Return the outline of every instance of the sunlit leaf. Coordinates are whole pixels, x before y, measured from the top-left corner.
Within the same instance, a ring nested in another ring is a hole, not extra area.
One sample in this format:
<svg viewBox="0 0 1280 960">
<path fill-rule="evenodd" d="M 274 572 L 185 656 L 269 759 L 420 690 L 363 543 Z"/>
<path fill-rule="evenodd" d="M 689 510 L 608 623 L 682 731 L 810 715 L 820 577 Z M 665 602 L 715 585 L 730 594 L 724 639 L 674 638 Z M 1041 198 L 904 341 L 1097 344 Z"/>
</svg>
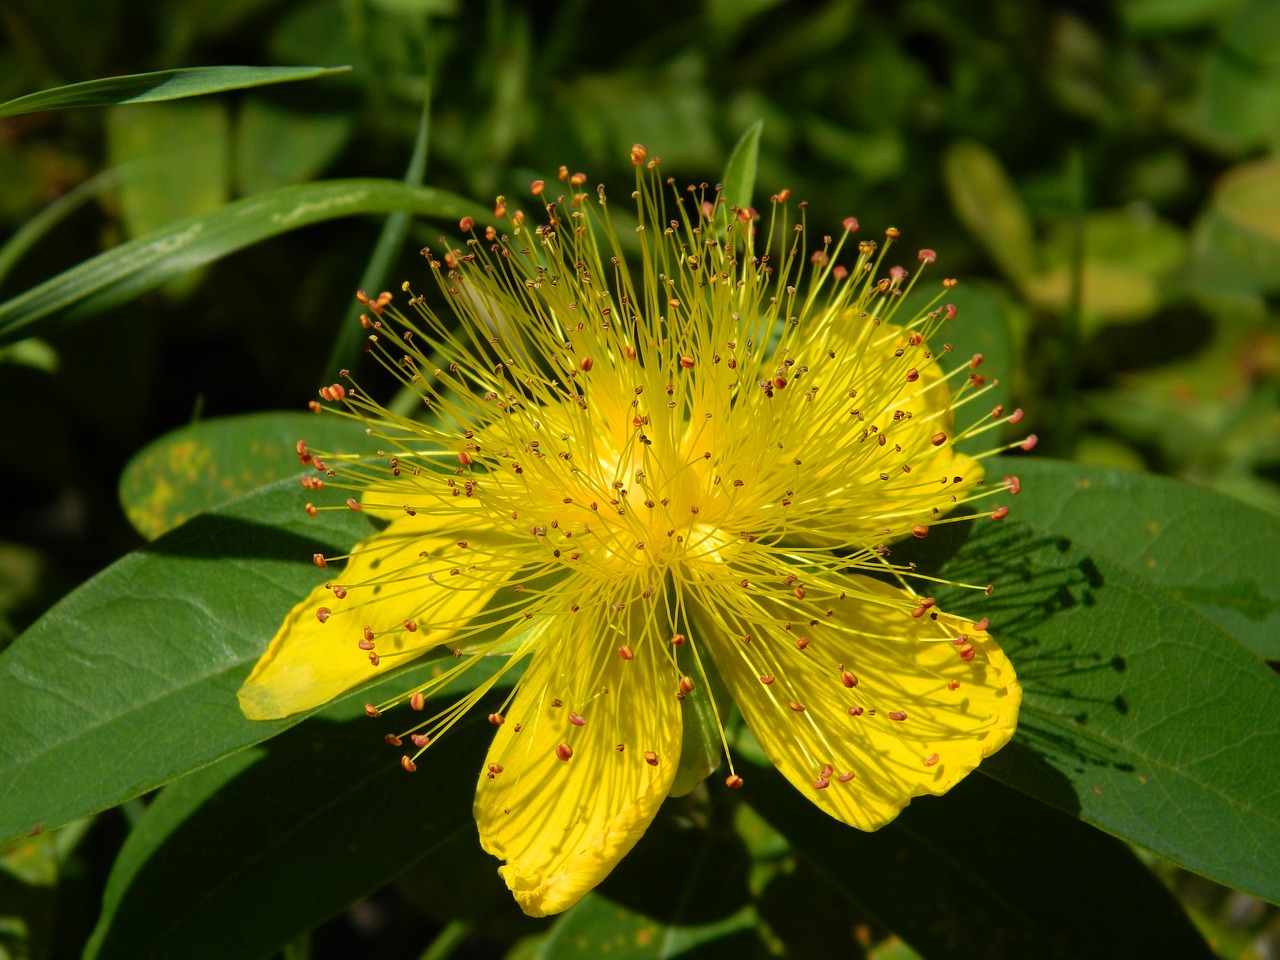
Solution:
<svg viewBox="0 0 1280 960">
<path fill-rule="evenodd" d="M 142 103 L 198 96 L 225 91 L 307 79 L 349 71 L 351 67 L 276 67 L 216 66 L 177 69 L 98 79 L 59 87 L 31 94 L 0 104 L 0 118 L 48 110 L 130 103 Z"/>
<path fill-rule="evenodd" d="M 1224 499 L 1133 474 L 1071 464 L 1011 460 L 991 465 L 990 477 L 1004 469 L 1023 478 L 1023 495 L 993 498 L 992 507 L 1006 501 L 1015 511 L 998 524 L 986 519 L 937 529 L 924 554 L 916 543 L 896 546 L 893 559 L 919 562 L 925 573 L 937 570 L 936 552 L 955 551 L 940 572 L 961 582 L 994 584 L 994 595 L 984 599 L 939 586 L 939 605 L 991 618 L 992 631 L 1015 665 L 1025 693 L 1016 740 L 981 766 L 981 771 L 1192 870 L 1267 899 L 1280 899 L 1280 796 L 1266 775 L 1280 746 L 1280 678 L 1218 623 L 1248 627 L 1275 616 L 1276 576 L 1271 560 L 1277 520 Z M 1258 523 L 1235 543 L 1218 539 L 1224 520 L 1240 530 L 1252 517 Z"/>
<path fill-rule="evenodd" d="M 723 176 L 724 196 L 729 206 L 745 209 L 750 207 L 756 180 L 760 138 L 763 130 L 763 120 L 757 120 L 743 133 L 730 156 Z"/>
<path fill-rule="evenodd" d="M 960 141 L 951 145 L 944 158 L 943 170 L 953 206 L 958 216 L 992 259 L 1011 280 L 1020 284 L 1036 269 L 1037 256 L 1029 213 L 1010 178 L 998 159 L 989 149 L 973 141 Z"/>
</svg>

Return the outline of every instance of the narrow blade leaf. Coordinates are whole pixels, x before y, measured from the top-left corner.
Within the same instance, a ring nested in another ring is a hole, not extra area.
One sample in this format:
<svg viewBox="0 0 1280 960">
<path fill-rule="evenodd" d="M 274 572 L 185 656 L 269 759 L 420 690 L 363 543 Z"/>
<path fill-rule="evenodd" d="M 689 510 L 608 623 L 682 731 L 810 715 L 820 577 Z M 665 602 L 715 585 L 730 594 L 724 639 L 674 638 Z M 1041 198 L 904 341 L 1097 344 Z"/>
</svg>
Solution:
<svg viewBox="0 0 1280 960">
<path fill-rule="evenodd" d="M 0 104 L 0 118 L 50 110 L 162 101 L 199 96 L 226 91 L 308 79 L 350 71 L 352 67 L 283 67 L 213 66 L 177 69 L 96 79 L 36 92 Z"/>
</svg>

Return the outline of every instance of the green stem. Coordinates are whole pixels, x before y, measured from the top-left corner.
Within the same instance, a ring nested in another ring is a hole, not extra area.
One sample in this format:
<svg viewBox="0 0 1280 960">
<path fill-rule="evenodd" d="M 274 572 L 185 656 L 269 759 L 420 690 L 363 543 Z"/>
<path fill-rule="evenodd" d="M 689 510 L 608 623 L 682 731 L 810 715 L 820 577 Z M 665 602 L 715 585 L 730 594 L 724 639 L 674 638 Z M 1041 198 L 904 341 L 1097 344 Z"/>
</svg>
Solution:
<svg viewBox="0 0 1280 960">
<path fill-rule="evenodd" d="M 449 922 L 420 956 L 419 960 L 446 960 L 470 935 L 474 927 L 473 921 L 456 919 Z"/>
</svg>

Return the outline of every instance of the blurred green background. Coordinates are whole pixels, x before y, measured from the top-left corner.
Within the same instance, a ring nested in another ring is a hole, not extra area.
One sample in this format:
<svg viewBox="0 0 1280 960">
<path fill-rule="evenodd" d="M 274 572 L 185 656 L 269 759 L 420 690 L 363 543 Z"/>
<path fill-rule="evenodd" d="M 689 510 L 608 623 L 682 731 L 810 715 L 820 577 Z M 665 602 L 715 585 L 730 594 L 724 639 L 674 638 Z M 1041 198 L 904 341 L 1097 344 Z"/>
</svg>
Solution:
<svg viewBox="0 0 1280 960">
<path fill-rule="evenodd" d="M 938 249 L 941 275 L 961 277 L 971 309 L 999 319 L 1013 344 L 999 371 L 1049 455 L 1174 475 L 1280 513 L 1280 325 L 1280 4 L 1272 0 L 902 0 L 513 3 L 500 0 L 7 0 L 0 12 L 0 101 L 77 80 L 190 65 L 353 65 L 351 73 L 189 101 L 42 113 L 0 120 L 0 237 L 0 301 L 14 296 L 109 247 L 244 196 L 325 177 L 404 177 L 430 103 L 425 182 L 489 204 L 497 193 L 524 200 L 529 182 L 565 164 L 619 190 L 630 183 L 629 145 L 642 141 L 679 180 L 715 182 L 742 131 L 763 118 L 756 205 L 782 187 L 804 201 L 816 236 L 855 215 L 870 236 L 896 225 L 909 246 Z M 332 220 L 261 242 L 84 322 L 0 348 L 0 403 L 7 414 L 2 471 L 7 508 L 0 517 L 0 646 L 73 586 L 142 542 L 116 501 L 116 483 L 126 462 L 152 439 L 198 418 L 302 406 L 321 381 L 382 227 L 379 217 Z M 96 897 L 126 823 L 116 814 L 93 828 L 61 888 L 53 956 L 73 955 L 95 919 Z M 1227 956 L 1261 955 L 1276 914 L 1167 870 Z M 382 937 L 379 956 L 413 956 L 412 880 L 337 923 L 396 931 L 407 947 Z M 450 225 L 416 220 L 384 276 L 387 287 L 423 274 L 416 251 Z M 523 931 L 496 927 L 474 956 L 496 955 Z M 850 951 L 875 928 L 843 931 Z"/>
</svg>

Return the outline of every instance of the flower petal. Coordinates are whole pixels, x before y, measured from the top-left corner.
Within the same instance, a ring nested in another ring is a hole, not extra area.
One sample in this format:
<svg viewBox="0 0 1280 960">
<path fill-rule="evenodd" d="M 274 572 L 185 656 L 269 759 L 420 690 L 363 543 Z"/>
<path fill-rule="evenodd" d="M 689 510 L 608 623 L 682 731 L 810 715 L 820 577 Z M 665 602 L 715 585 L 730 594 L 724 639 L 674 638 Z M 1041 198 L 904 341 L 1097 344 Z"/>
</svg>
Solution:
<svg viewBox="0 0 1280 960">
<path fill-rule="evenodd" d="M 475 813 L 483 849 L 507 862 L 499 871 L 525 914 L 541 917 L 566 910 L 600 882 L 635 844 L 654 817 L 671 786 L 680 757 L 681 726 L 675 694 L 676 679 L 667 656 L 656 638 L 632 639 L 633 659 L 622 659 L 604 628 L 585 621 L 570 634 L 548 639 L 536 653 L 492 746 L 476 792 Z"/>
<path fill-rule="evenodd" d="M 862 829 L 875 829 L 890 821 L 915 796 L 945 792 L 1013 736 L 1022 693 L 1009 661 L 989 635 L 966 620 L 927 608 L 918 618 L 911 615 L 919 600 L 898 588 L 865 577 L 850 576 L 829 591 L 812 584 L 805 602 L 735 595 L 719 587 L 708 590 L 700 625 L 711 634 L 703 638 L 754 736 L 781 773 L 828 814 Z"/>
<path fill-rule="evenodd" d="M 238 694 L 242 712 L 250 719 L 277 719 L 315 706 L 458 637 L 518 567 L 517 554 L 508 543 L 485 531 L 460 544 L 456 533 L 443 533 L 437 520 L 422 515 L 402 518 L 357 545 L 344 569 L 332 571 L 330 582 L 316 588 L 292 610 Z M 360 642 L 372 638 L 373 649 L 361 649 Z"/>
</svg>

